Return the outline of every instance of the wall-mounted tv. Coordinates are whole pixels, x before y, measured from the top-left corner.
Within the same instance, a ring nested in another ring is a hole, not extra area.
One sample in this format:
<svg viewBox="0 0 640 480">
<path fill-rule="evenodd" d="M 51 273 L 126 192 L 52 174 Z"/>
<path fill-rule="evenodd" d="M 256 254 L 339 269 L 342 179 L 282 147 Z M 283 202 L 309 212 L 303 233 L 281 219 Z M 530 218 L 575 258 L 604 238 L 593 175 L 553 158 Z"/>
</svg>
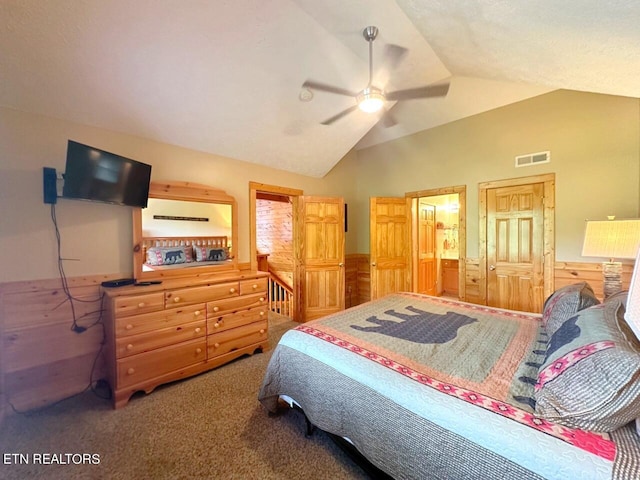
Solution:
<svg viewBox="0 0 640 480">
<path fill-rule="evenodd" d="M 63 198 L 78 199 L 138 207 L 147 207 L 151 170 L 151 166 L 146 164 L 70 140 L 68 145 L 65 171 L 64 175 Z"/>
</svg>

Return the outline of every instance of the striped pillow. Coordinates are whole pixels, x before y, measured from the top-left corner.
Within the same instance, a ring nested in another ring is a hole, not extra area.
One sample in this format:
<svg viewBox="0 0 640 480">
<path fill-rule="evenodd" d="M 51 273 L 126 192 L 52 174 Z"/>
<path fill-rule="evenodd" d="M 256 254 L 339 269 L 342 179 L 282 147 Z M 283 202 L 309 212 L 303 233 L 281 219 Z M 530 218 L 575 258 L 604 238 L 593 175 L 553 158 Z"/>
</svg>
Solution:
<svg viewBox="0 0 640 480">
<path fill-rule="evenodd" d="M 640 250 L 639 248 L 630 285 L 628 302 L 626 308 L 625 318 L 631 328 L 635 332 L 636 337 L 640 339 Z"/>
<path fill-rule="evenodd" d="M 625 307 L 622 295 L 617 301 L 610 301 L 583 310 L 563 323 L 549 339 L 545 360 L 540 368 L 535 394 L 536 404 L 536 414 L 551 421 L 570 427 L 596 431 L 612 431 L 640 417 L 640 344 L 624 320 Z"/>
</svg>

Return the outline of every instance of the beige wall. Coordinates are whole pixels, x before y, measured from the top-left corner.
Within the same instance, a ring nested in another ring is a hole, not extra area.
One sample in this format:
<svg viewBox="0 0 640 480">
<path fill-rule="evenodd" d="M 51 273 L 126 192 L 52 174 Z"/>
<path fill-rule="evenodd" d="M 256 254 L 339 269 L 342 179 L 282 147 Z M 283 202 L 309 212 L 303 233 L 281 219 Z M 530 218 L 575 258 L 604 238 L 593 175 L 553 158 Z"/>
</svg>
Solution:
<svg viewBox="0 0 640 480">
<path fill-rule="evenodd" d="M 541 96 L 356 152 L 358 157 L 347 160 L 359 165 L 357 213 L 359 234 L 357 252 L 368 253 L 368 197 L 373 196 L 402 196 L 406 192 L 457 185 L 467 185 L 467 257 L 478 257 L 478 182 L 556 172 L 556 258 L 561 261 L 593 261 L 580 256 L 585 219 L 604 219 L 606 215 L 616 215 L 620 218 L 638 217 L 640 192 L 640 99 L 591 94 L 571 91 L 556 91 Z M 514 156 L 551 150 L 551 163 L 515 169 Z"/>
<path fill-rule="evenodd" d="M 584 219 L 616 214 L 619 218 L 638 216 L 640 193 L 640 103 L 638 99 L 564 91 L 558 91 L 370 148 L 351 152 L 323 179 L 312 178 L 61 120 L 0 108 L 0 282 L 57 277 L 55 238 L 49 207 L 42 200 L 42 166 L 64 170 L 67 139 L 72 139 L 153 165 L 152 180 L 171 179 L 198 182 L 222 188 L 238 200 L 239 218 L 240 262 L 249 262 L 248 181 L 301 189 L 307 194 L 342 195 L 349 206 L 349 230 L 346 236 L 346 253 L 368 253 L 368 197 L 385 195 L 402 196 L 405 192 L 463 184 L 467 185 L 467 257 L 478 257 L 478 182 L 556 172 L 556 259 L 563 261 L 586 261 L 580 256 Z M 132 240 L 130 208 L 60 199 L 56 210 L 62 238 L 62 251 L 68 276 L 117 273 L 130 274 L 132 267 L 130 253 Z M 551 150 L 551 164 L 515 169 L 515 155 Z"/>
<path fill-rule="evenodd" d="M 62 172 L 65 166 L 67 140 L 71 139 L 147 163 L 152 164 L 152 180 L 181 180 L 206 184 L 224 189 L 238 200 L 239 216 L 239 261 L 249 262 L 249 181 L 300 189 L 309 194 L 344 196 L 347 202 L 355 190 L 353 178 L 343 174 L 353 166 L 338 166 L 323 179 L 312 178 L 113 132 L 4 108 L 0 108 L 0 272 L 0 282 L 53 278 L 58 277 L 55 235 L 48 205 L 43 204 L 42 167 L 52 167 Z M 117 273 L 132 274 L 131 248 L 132 244 L 131 208 L 59 198 L 56 213 L 62 239 L 62 256 L 68 260 L 64 264 L 67 276 Z M 355 232 L 347 235 L 347 249 L 356 244 Z"/>
</svg>

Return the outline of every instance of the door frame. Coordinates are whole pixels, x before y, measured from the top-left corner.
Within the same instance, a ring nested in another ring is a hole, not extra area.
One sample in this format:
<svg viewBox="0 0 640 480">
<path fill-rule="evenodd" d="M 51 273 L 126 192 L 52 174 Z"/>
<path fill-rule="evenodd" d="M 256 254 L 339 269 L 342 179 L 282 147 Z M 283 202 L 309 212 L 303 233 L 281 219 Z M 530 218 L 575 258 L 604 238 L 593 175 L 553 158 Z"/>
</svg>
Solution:
<svg viewBox="0 0 640 480">
<path fill-rule="evenodd" d="M 250 260 L 250 271 L 258 271 L 257 250 L 257 232 L 256 225 L 257 217 L 256 206 L 257 192 L 290 196 L 292 201 L 292 214 L 297 207 L 297 200 L 299 196 L 303 195 L 303 190 L 271 185 L 250 181 L 249 184 L 249 214 Z M 296 281 L 296 276 L 293 274 L 293 300 L 292 313 L 296 321 L 297 300 L 300 288 Z M 293 227 L 292 235 L 296 235 L 295 215 L 293 215 Z"/>
<path fill-rule="evenodd" d="M 478 233 L 479 247 L 479 299 L 482 304 L 487 305 L 487 194 L 487 190 L 491 189 L 541 183 L 543 184 L 543 283 L 543 295 L 546 299 L 554 290 L 555 246 L 555 173 L 545 174 L 478 183 L 479 195 L 479 229 Z"/>
<path fill-rule="evenodd" d="M 464 301 L 466 297 L 466 185 L 454 186 L 423 190 L 405 193 L 405 197 L 412 199 L 411 218 L 412 225 L 417 218 L 418 198 L 437 196 L 451 194 L 458 194 L 459 204 L 459 228 L 458 232 L 459 238 L 458 284 L 458 295 L 460 299 Z M 418 287 L 417 272 L 416 268 L 418 260 L 418 246 L 417 231 L 413 227 L 411 233 L 412 242 L 411 246 L 412 284 L 412 291 L 416 292 Z"/>
</svg>

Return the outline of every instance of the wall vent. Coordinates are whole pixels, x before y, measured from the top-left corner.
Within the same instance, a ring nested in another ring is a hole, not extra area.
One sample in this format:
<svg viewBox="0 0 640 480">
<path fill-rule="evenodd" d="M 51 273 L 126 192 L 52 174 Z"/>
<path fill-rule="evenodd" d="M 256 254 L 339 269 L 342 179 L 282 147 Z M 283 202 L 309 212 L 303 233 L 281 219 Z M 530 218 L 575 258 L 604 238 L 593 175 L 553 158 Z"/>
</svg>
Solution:
<svg viewBox="0 0 640 480">
<path fill-rule="evenodd" d="M 550 151 L 540 152 L 517 156 L 515 158 L 515 167 L 521 167 L 528 166 L 545 163 L 550 163 Z"/>
</svg>

